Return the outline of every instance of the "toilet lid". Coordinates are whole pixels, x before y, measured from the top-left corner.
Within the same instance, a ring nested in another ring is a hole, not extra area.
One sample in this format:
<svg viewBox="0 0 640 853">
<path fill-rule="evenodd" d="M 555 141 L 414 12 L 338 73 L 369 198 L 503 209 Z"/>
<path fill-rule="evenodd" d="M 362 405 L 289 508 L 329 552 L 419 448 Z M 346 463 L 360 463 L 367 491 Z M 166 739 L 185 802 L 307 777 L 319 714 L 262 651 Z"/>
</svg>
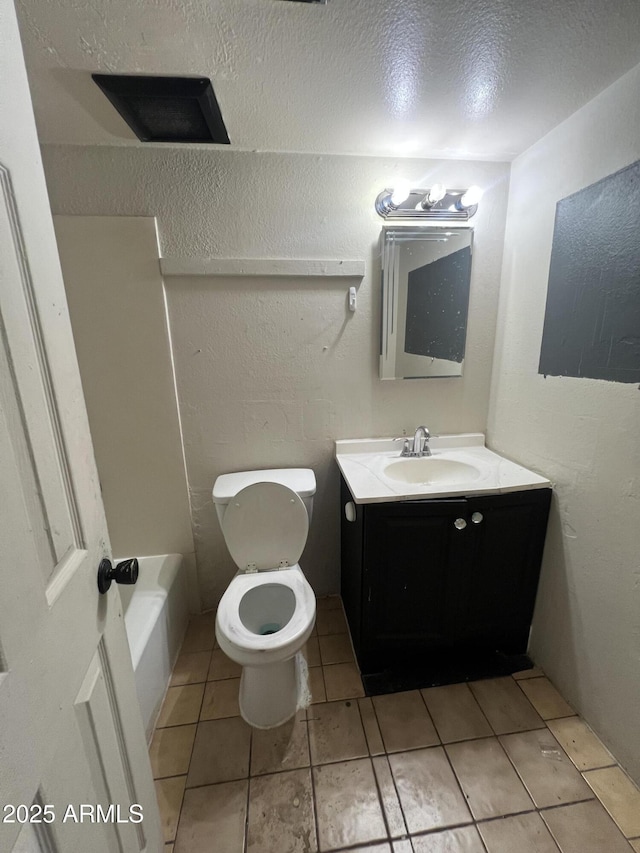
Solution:
<svg viewBox="0 0 640 853">
<path fill-rule="evenodd" d="M 301 498 L 289 488 L 278 483 L 263 482 L 250 485 L 240 491 L 229 501 L 222 522 L 222 527 L 228 550 L 239 569 L 254 568 L 260 570 L 277 568 L 281 566 L 292 566 L 298 563 L 306 542 L 309 524 L 306 508 Z"/>
</svg>

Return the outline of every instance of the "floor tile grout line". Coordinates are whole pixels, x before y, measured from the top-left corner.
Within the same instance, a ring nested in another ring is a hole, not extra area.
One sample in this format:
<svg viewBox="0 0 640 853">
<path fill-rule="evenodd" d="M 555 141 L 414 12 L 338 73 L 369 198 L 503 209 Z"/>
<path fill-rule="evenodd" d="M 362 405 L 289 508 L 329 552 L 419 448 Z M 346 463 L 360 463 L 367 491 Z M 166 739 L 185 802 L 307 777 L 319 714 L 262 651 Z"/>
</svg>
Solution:
<svg viewBox="0 0 640 853">
<path fill-rule="evenodd" d="M 473 737 L 466 737 L 461 739 L 442 741 L 442 746 L 451 746 L 456 744 L 460 744 L 467 743 L 478 740 L 485 740 L 498 737 L 492 730 L 491 734 L 485 735 L 481 735 Z"/>
<path fill-rule="evenodd" d="M 358 710 L 361 725 L 375 782 L 384 822 L 387 833 L 387 837 L 391 840 L 392 836 L 380 785 L 374 762 L 374 757 L 371 753 L 371 750 L 364 723 L 360 701 L 356 701 L 356 705 Z M 390 776 L 402 819 L 407 835 L 408 835 L 408 828 L 404 812 L 395 781 L 386 751 L 383 756 L 374 756 L 377 757 L 384 757 Z M 375 721 L 384 748 L 384 743 L 381 730 L 373 701 L 371 701 L 371 705 Z"/>
<path fill-rule="evenodd" d="M 249 818 L 251 802 L 251 769 L 253 742 L 254 731 L 251 728 L 249 740 L 249 751 L 247 769 L 247 782 L 246 805 L 246 809 L 244 826 L 243 849 L 243 853 L 246 853 L 248 846 L 249 822 Z"/>
<path fill-rule="evenodd" d="M 375 697 L 369 697 L 371 701 L 372 708 L 375 720 L 378 730 L 385 755 L 389 754 L 385 740 L 383 731 L 379 721 L 376 706 L 374 701 Z M 403 820 L 404 818 L 404 810 L 403 812 Z"/>
<path fill-rule="evenodd" d="M 361 761 L 365 760 L 369 762 L 370 768 L 373 775 L 374 782 L 378 799 L 379 806 L 382 817 L 386 835 L 386 839 L 374 839 L 369 842 L 371 844 L 384 843 L 385 841 L 390 842 L 391 834 L 383 799 L 380 785 L 373 761 L 373 757 L 369 755 L 362 759 L 356 759 Z M 360 842 L 361 846 L 366 842 Z M 405 822 L 403 813 L 403 822 Z"/>
<path fill-rule="evenodd" d="M 381 790 L 373 758 L 377 758 L 385 760 L 398 804 L 405 829 L 405 833 L 398 837 L 409 837 L 409 832 L 406 819 L 395 781 L 390 763 L 388 759 L 388 754 L 376 756 L 368 756 L 371 763 L 381 805 L 382 812 L 388 838 L 390 842 L 396 837 L 391 831 L 387 817 Z"/>
<path fill-rule="evenodd" d="M 316 846 L 316 850 L 320 850 L 320 845 L 319 828 L 314 775 L 313 770 L 311 752 L 311 739 L 308 714 L 311 704 L 305 710 L 305 722 L 307 737 L 307 755 L 309 762 L 308 769 L 311 787 L 312 807 L 312 811 L 314 823 Z"/>
<path fill-rule="evenodd" d="M 202 683 L 197 684 L 179 685 L 175 687 L 168 686 L 165 693 L 164 697 L 160 706 L 160 710 L 158 714 L 158 719 L 154 726 L 154 735 L 157 730 L 171 728 L 176 728 L 185 725 L 191 725 L 198 722 L 204 694 L 204 688 L 203 691 L 203 696 L 200 701 L 200 707 L 198 711 L 198 716 L 195 720 L 165 725 L 160 725 L 158 721 L 161 715 L 162 711 L 170 690 L 185 687 L 198 686 Z"/>
<path fill-rule="evenodd" d="M 430 829 L 412 833 L 411 832 L 410 839 L 432 836 L 444 832 L 471 827 L 476 825 L 476 823 L 473 819 L 468 821 L 434 827 Z M 400 840 L 398 837 L 393 840 Z"/>
<path fill-rule="evenodd" d="M 507 759 L 513 768 L 520 782 L 531 801 L 535 809 L 539 808 L 535 801 L 532 793 L 518 769 L 514 761 L 511 757 L 508 751 L 500 739 L 503 736 L 496 736 L 496 739 Z M 515 732 L 509 734 L 524 734 L 524 732 Z M 539 731 L 538 729 L 530 730 L 531 731 Z"/>
<path fill-rule="evenodd" d="M 508 751 L 502 742 L 501 737 L 503 737 L 507 734 L 511 735 L 520 734 L 525 734 L 525 732 L 511 732 L 504 735 L 497 736 L 497 739 L 512 766 L 536 809 L 540 809 L 534 798 L 533 794 Z M 528 730 L 531 731 L 540 731 L 540 729 Z M 548 730 L 551 734 L 550 730 Z"/>
<path fill-rule="evenodd" d="M 382 730 L 373 698 L 370 698 L 372 710 L 377 728 L 380 735 L 380 739 L 384 750 L 384 754 L 389 770 L 400 809 L 403 821 L 407 832 L 407 836 L 409 836 L 409 829 L 404 807 L 398 790 L 397 784 L 389 758 L 389 754 L 386 747 Z"/>
<path fill-rule="evenodd" d="M 416 690 L 419 694 L 426 711 L 428 718 L 435 733 L 438 739 L 438 744 L 443 746 L 443 742 L 437 727 L 428 707 L 422 691 L 424 688 Z"/>
<path fill-rule="evenodd" d="M 198 714 L 198 725 L 201 721 L 201 717 L 204 704 L 204 700 L 206 692 L 206 682 L 205 684 L 205 688 L 203 689 L 202 700 L 201 698 L 200 708 Z M 195 737 L 194 739 L 194 745 L 195 743 Z M 197 734 L 197 729 L 196 731 L 196 736 Z"/>
<path fill-rule="evenodd" d="M 185 784 L 182 795 L 174 839 L 174 844 L 177 838 L 183 813 L 184 802 L 187 790 L 187 782 L 197 735 L 197 723 L 196 728 L 190 751 L 188 764 L 187 765 L 187 772 L 185 775 Z"/>
<path fill-rule="evenodd" d="M 370 849 L 372 845 L 376 846 L 384 843 L 390 844 L 389 839 L 379 839 L 368 844 L 361 842 L 347 846 L 331 847 L 321 851 L 318 849 L 320 853 L 361 853 Z"/>
<path fill-rule="evenodd" d="M 374 722 L 378 732 L 383 750 L 383 752 L 379 753 L 375 756 L 371 753 L 371 750 L 365 728 L 365 739 L 371 758 L 376 757 L 379 755 L 388 755 L 386 747 L 374 703 L 372 697 L 368 697 L 359 697 L 358 702 L 358 707 L 360 711 L 362 721 L 363 721 L 361 708 L 359 699 L 369 699 Z M 364 721 L 363 723 L 363 730 L 364 728 Z"/>
<path fill-rule="evenodd" d="M 546 823 L 542 818 L 538 809 L 534 810 L 535 811 L 522 812 L 515 815 L 509 815 L 509 817 L 517 817 L 527 815 L 537 815 L 547 832 L 552 844 L 554 845 L 554 848 L 557 853 L 565 853 L 561 851 L 559 846 Z M 485 845 L 485 849 L 490 853 L 489 849 L 485 841 L 481 831 L 480 826 L 493 821 L 498 821 L 504 818 L 498 818 L 500 817 L 489 820 L 484 820 L 476 823 L 475 825 L 481 839 Z"/>
<path fill-rule="evenodd" d="M 576 712 L 572 709 L 573 713 L 569 714 L 562 714 L 556 717 L 543 717 L 542 713 L 538 710 L 521 685 L 519 680 L 514 680 L 520 689 L 520 690 L 523 695 L 542 719 L 546 722 L 548 720 L 568 718 L 572 716 L 577 716 Z M 550 679 L 546 676 L 540 676 L 540 678 L 544 677 L 551 686 L 558 694 L 563 701 L 571 708 L 569 704 L 560 693 Z M 530 681 L 536 679 L 523 679 L 523 681 Z"/>
<path fill-rule="evenodd" d="M 492 730 L 498 737 L 502 735 L 521 733 L 522 730 L 499 732 L 497 731 L 489 719 L 487 715 L 483 710 L 479 700 L 471 686 L 472 682 L 468 682 L 469 686 L 473 694 Z M 520 687 L 520 692 L 532 710 L 539 718 L 543 724 L 543 726 L 539 726 L 531 729 L 526 729 L 523 731 L 532 731 L 539 730 L 544 727 L 546 727 L 546 720 L 542 717 L 521 688 Z M 519 687 L 519 681 L 511 677 L 511 681 L 516 683 Z"/>
<path fill-rule="evenodd" d="M 473 690 L 471 689 L 469 681 L 465 683 L 480 713 L 487 723 L 491 731 L 494 731 L 493 727 L 490 722 Z"/>
<path fill-rule="evenodd" d="M 566 807 L 597 801 L 595 795 L 590 797 L 582 798 L 573 801 L 561 803 L 555 803 L 551 806 L 537 807 L 536 810 L 542 815 L 544 813 Z"/>
<path fill-rule="evenodd" d="M 540 810 L 538 813 L 540 818 L 545 826 L 548 833 L 551 837 L 553 842 L 556 846 L 560 853 L 564 853 L 560 845 L 559 841 L 556 837 L 551 827 L 547 822 L 544 816 Z"/>
<path fill-rule="evenodd" d="M 463 741 L 455 741 L 444 743 L 437 743 L 426 746 L 425 745 L 390 751 L 385 748 L 383 753 L 379 753 L 375 754 L 369 753 L 370 757 L 377 757 L 382 754 L 390 756 L 440 748 L 457 744 L 469 743 L 476 740 L 498 739 L 499 736 L 493 735 L 484 736 L 477 738 L 470 738 Z M 312 766 L 319 766 L 338 763 L 347 760 L 358 760 L 356 759 L 340 759 L 338 760 L 325 761 L 312 763 Z M 537 729 L 535 730 L 529 730 L 525 732 L 515 732 L 509 734 L 525 734 L 531 731 L 541 731 Z M 382 742 L 385 747 L 384 740 L 381 733 Z M 337 701 L 354 701 L 350 699 Z M 359 698 L 370 698 L 368 697 L 356 697 Z M 321 705 L 327 703 L 317 703 Z"/>
<path fill-rule="evenodd" d="M 319 853 L 364 853 L 369 851 L 373 847 L 386 844 L 392 847 L 394 841 L 405 840 L 410 840 L 410 836 L 399 836 L 391 838 L 379 839 L 368 842 L 359 842 L 345 846 L 327 848 L 326 850 L 319 851 Z"/>
<path fill-rule="evenodd" d="M 322 649 L 320 640 L 320 634 L 318 637 L 318 644 L 321 661 L 321 666 L 343 663 L 356 662 L 355 655 L 352 650 L 352 654 L 350 658 L 346 660 L 334 661 L 330 661 L 326 663 L 322 659 Z M 347 636 L 352 649 L 351 639 L 349 630 L 335 634 L 331 634 L 321 635 L 324 637 L 336 637 Z"/>
<path fill-rule="evenodd" d="M 187 787 L 187 791 L 196 790 L 208 787 L 214 787 L 234 782 L 248 782 L 252 778 L 258 779 L 262 777 L 250 777 L 246 776 L 238 777 L 234 776 L 228 779 L 225 779 L 214 782 L 205 782 L 190 786 Z"/>
<path fill-rule="evenodd" d="M 595 795 L 590 797 L 549 805 L 551 806 L 538 807 L 533 804 L 533 808 L 521 810 L 500 815 L 477 819 L 471 816 L 471 820 L 458 824 L 453 827 L 436 827 L 431 830 L 425 830 L 418 833 L 412 833 L 412 835 L 429 834 L 451 828 L 473 824 L 484 824 L 499 821 L 507 817 L 546 812 L 575 805 L 583 804 L 591 802 L 600 802 Z M 266 775 L 278 775 L 283 773 L 294 772 L 294 770 L 312 770 L 316 767 L 328 765 L 313 765 L 290 770 L 276 771 L 272 773 L 253 776 L 234 777 L 216 782 L 209 782 L 191 786 L 185 789 L 190 791 L 208 787 L 214 787 L 232 782 L 241 782 L 259 779 Z M 346 763 L 353 761 L 373 760 L 373 758 L 388 758 L 388 756 L 368 756 L 332 763 Z M 389 834 L 390 840 L 399 840 L 410 834 L 407 828 L 406 834 Z M 161 777 L 153 781 L 159 781 L 169 778 L 182 778 L 187 774 L 176 774 L 173 776 Z M 640 836 L 627 837 L 626 840 L 638 840 Z M 364 842 L 357 843 L 362 846 Z"/>
<path fill-rule="evenodd" d="M 201 719 L 199 718 L 191 722 L 172 724 L 174 725 L 158 726 L 154 729 L 154 735 L 156 731 L 163 731 L 169 729 L 174 729 L 191 725 L 197 725 L 202 722 L 212 722 L 219 719 L 234 719 L 240 716 L 238 714 L 234 714 L 208 719 Z"/>
<path fill-rule="evenodd" d="M 619 768 L 623 774 L 636 790 L 640 791 L 640 787 L 631 776 L 619 762 L 615 762 L 611 765 L 606 765 L 605 767 L 601 767 L 585 769 L 582 773 L 588 773 L 596 770 L 607 769 L 614 766 Z"/>
<path fill-rule="evenodd" d="M 484 842 L 480 826 L 491 823 L 496 823 L 504 819 L 502 816 L 492 817 L 493 818 L 483 819 L 475 822 L 476 828 L 484 844 Z M 539 809 L 535 808 L 532 810 L 524 811 L 513 815 L 509 815 L 509 817 L 514 817 L 533 814 L 538 816 L 541 821 L 542 817 Z M 559 846 L 544 820 L 543 822 L 544 826 L 546 827 L 553 844 L 554 844 L 558 853 L 562 853 Z"/>
<path fill-rule="evenodd" d="M 173 843 L 175 845 L 178 836 L 183 815 L 184 800 L 186 793 L 186 782 L 185 785 L 185 789 L 184 789 L 177 820 L 176 825 L 175 834 L 172 842 L 164 842 L 165 844 L 169 843 Z M 163 832 L 163 839 L 164 837 L 164 830 Z"/>
<path fill-rule="evenodd" d="M 176 773 L 166 776 L 154 777 L 154 782 L 158 781 L 162 781 L 168 779 L 185 777 L 185 781 L 188 775 L 188 771 L 187 773 Z"/>
<path fill-rule="evenodd" d="M 164 826 L 163 829 L 163 834 L 164 844 L 174 844 L 178 833 L 178 829 L 183 807 L 185 792 L 186 794 L 186 782 L 187 774 L 177 774 L 176 776 L 170 777 L 162 777 L 162 779 L 154 779 L 154 788 L 156 788 L 156 800 L 157 798 L 157 791 L 156 782 L 160 781 L 163 779 L 180 778 L 184 778 L 185 782 L 185 786 L 183 789 L 182 796 L 180 800 L 180 805 L 178 809 L 178 813 L 173 838 L 167 841 L 164 837 Z"/>
<path fill-rule="evenodd" d="M 172 667 L 168 687 L 183 686 L 198 683 L 203 683 L 203 680 L 189 681 L 177 684 L 172 683 L 173 676 L 178 662 L 183 653 L 181 648 Z M 207 665 L 207 674 L 209 670 L 211 657 L 213 650 L 209 651 L 205 650 L 200 652 L 188 652 L 185 654 L 209 654 L 209 661 Z M 206 675 L 204 680 L 206 682 Z"/>
<path fill-rule="evenodd" d="M 482 825 L 501 821 L 507 817 L 515 817 L 538 813 L 539 809 L 535 806 L 531 809 L 525 809 L 515 812 L 508 813 L 507 815 L 495 815 L 486 818 L 474 819 L 474 823 L 477 825 Z"/>
<path fill-rule="evenodd" d="M 616 764 L 606 768 L 593 768 L 589 770 L 579 771 L 583 779 L 592 791 L 597 800 L 613 821 L 628 842 L 637 836 L 627 836 L 617 818 L 613 815 L 611 811 L 604 801 L 600 794 L 591 784 L 585 776 L 588 773 L 603 769 L 610 769 L 613 767 L 620 769 L 621 771 L 636 789 L 639 787 L 636 784 L 621 766 Z"/>
<path fill-rule="evenodd" d="M 540 678 L 547 678 L 546 673 L 542 672 L 538 672 L 529 676 L 521 676 L 519 679 L 515 678 L 515 674 L 511 672 L 511 677 L 517 684 L 521 681 L 529 681 L 534 680 Z"/>
<path fill-rule="evenodd" d="M 325 701 L 328 701 L 327 698 L 326 683 L 324 673 L 324 666 L 321 665 L 320 670 L 321 668 L 321 674 L 324 693 Z"/>
<path fill-rule="evenodd" d="M 621 766 L 614 760 L 609 763 L 601 765 L 599 764 L 595 766 L 582 769 L 578 766 L 576 762 L 562 745 L 560 744 L 563 750 L 568 757 L 575 768 L 581 775 L 596 770 L 608 769 Z M 558 740 L 555 734 L 548 725 L 549 722 L 554 722 L 559 719 L 570 719 L 574 717 L 588 726 L 585 720 L 577 713 L 568 717 L 556 718 L 551 718 L 545 722 L 550 733 Z M 601 742 L 597 735 L 589 728 L 589 729 L 600 744 Z M 607 752 L 609 752 L 603 744 L 602 745 Z"/>
<path fill-rule="evenodd" d="M 497 738 L 498 734 L 495 729 L 494 726 L 489 718 L 488 714 L 486 714 L 479 699 L 476 695 L 474 690 L 472 686 L 472 682 L 467 682 L 467 685 L 474 699 L 480 710 L 487 722 L 491 730 Z"/>
<path fill-rule="evenodd" d="M 207 679 L 204 683 L 209 684 L 216 684 L 223 681 L 232 681 L 240 678 L 242 675 L 236 675 L 234 676 L 226 676 L 222 678 Z"/>
<path fill-rule="evenodd" d="M 442 745 L 442 751 L 443 751 L 463 799 L 464 802 L 474 824 L 476 820 L 469 803 L 469 798 L 466 794 L 459 777 L 455 770 L 455 769 L 445 745 Z"/>
<path fill-rule="evenodd" d="M 478 824 L 475 820 L 473 825 L 480 840 L 481 845 L 484 849 L 485 853 L 491 853 L 481 833 L 478 828 Z"/>
</svg>

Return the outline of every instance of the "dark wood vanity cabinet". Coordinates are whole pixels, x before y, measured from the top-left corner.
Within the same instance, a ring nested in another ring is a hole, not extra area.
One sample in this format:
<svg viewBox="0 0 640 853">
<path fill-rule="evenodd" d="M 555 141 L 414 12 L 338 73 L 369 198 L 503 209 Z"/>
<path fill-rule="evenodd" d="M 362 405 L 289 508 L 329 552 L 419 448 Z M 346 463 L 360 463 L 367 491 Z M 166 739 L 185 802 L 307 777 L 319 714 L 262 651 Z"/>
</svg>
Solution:
<svg viewBox="0 0 640 853">
<path fill-rule="evenodd" d="M 341 592 L 362 673 L 375 672 L 401 659 L 424 658 L 425 653 L 487 649 L 507 655 L 525 654 L 535 600 L 552 489 L 540 489 L 490 496 L 355 505 L 356 521 L 347 521 L 344 505 L 353 499 L 343 478 L 341 488 L 341 541 L 342 571 Z"/>
</svg>

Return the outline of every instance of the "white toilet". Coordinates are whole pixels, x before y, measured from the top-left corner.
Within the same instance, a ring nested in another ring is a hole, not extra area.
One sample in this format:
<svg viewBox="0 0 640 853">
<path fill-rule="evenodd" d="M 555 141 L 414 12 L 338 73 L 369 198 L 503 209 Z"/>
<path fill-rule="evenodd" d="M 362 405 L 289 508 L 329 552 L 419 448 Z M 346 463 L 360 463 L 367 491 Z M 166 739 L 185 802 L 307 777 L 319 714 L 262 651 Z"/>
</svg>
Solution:
<svg viewBox="0 0 640 853">
<path fill-rule="evenodd" d="M 282 724 L 309 701 L 306 666 L 301 650 L 313 630 L 316 608 L 315 596 L 298 563 L 306 542 L 316 486 L 313 470 L 292 468 L 244 472 L 221 475 L 214 484 L 213 499 L 227 547 L 239 569 L 221 599 L 216 616 L 216 635 L 219 646 L 228 657 L 242 665 L 239 700 L 241 716 L 252 726 L 265 729 Z"/>
</svg>

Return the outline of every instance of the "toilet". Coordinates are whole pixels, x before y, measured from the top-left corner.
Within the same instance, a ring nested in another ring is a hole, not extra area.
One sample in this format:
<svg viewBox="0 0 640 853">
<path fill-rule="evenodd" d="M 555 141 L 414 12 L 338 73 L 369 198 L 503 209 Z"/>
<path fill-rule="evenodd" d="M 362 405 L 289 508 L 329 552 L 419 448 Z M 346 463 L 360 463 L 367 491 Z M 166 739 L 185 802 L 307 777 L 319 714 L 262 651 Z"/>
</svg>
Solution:
<svg viewBox="0 0 640 853">
<path fill-rule="evenodd" d="M 239 696 L 240 713 L 245 721 L 256 728 L 266 729 L 280 725 L 293 716 L 298 708 L 306 706 L 310 701 L 306 663 L 301 652 L 313 629 L 316 610 L 315 596 L 298 562 L 306 543 L 316 486 L 313 470 L 292 468 L 241 472 L 221 475 L 215 480 L 213 498 L 224 539 L 238 570 L 222 597 L 216 615 L 216 637 L 222 652 L 242 666 Z"/>
</svg>

